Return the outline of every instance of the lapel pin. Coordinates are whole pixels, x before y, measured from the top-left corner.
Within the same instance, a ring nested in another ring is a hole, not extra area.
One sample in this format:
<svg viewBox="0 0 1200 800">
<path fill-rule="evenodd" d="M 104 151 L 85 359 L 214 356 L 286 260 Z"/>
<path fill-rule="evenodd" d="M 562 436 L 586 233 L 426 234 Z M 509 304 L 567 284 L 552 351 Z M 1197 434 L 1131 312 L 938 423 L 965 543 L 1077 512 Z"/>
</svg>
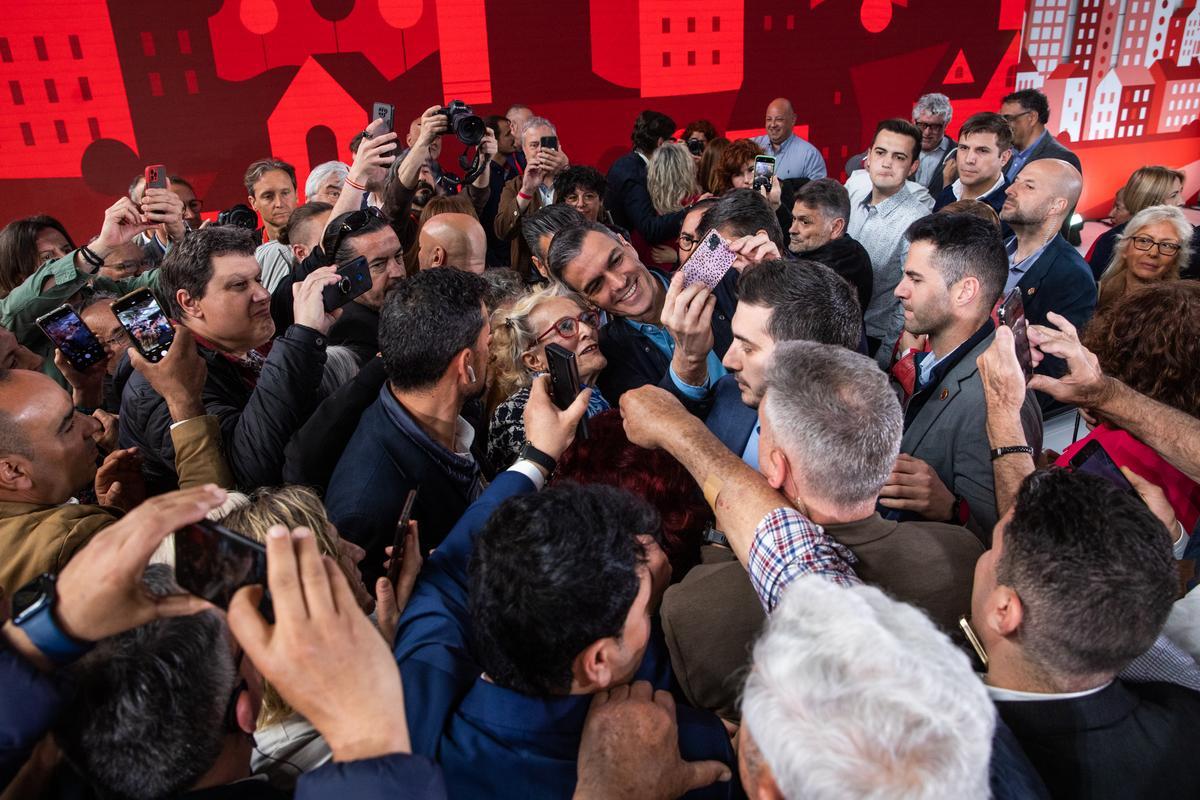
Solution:
<svg viewBox="0 0 1200 800">
<path fill-rule="evenodd" d="M 948 388 L 943 388 L 938 399 L 942 400 L 946 400 L 949 396 L 949 392 Z"/>
<path fill-rule="evenodd" d="M 1036 291 L 1036 287 L 1031 287 L 1027 289 L 1027 295 L 1030 296 L 1034 295 Z"/>
</svg>

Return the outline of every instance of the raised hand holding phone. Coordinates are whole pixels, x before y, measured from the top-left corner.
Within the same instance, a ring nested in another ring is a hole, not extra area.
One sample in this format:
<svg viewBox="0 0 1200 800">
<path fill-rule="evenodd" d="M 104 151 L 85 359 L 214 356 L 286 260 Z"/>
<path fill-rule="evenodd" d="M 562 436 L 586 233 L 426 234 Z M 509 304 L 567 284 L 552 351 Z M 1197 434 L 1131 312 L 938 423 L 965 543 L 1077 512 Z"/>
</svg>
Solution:
<svg viewBox="0 0 1200 800">
<path fill-rule="evenodd" d="M 575 354 L 555 343 L 548 343 L 545 348 L 548 372 L 550 377 L 552 397 L 556 406 L 564 410 L 569 409 L 582 388 Z M 578 435 L 582 438 L 588 438 L 586 418 L 581 418 L 578 425 Z"/>
<path fill-rule="evenodd" d="M 559 408 L 552 399 L 549 376 L 541 375 L 534 379 L 523 415 L 527 441 L 534 447 L 557 461 L 573 441 L 580 421 L 585 415 L 592 390 L 584 387 L 565 410 Z"/>
</svg>

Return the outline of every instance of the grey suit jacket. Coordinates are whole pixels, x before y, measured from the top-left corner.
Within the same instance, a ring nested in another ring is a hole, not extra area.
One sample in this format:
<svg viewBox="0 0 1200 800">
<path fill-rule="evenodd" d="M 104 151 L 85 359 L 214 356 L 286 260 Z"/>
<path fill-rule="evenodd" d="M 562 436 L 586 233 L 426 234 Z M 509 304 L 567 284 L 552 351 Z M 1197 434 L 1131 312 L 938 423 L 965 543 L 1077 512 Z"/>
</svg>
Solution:
<svg viewBox="0 0 1200 800">
<path fill-rule="evenodd" d="M 950 369 L 932 393 L 925 405 L 907 427 L 902 438 L 900 451 L 928 463 L 950 491 L 968 501 L 970 513 L 968 525 L 986 544 L 990 543 L 992 530 L 998 518 L 989 443 L 986 428 L 986 409 L 982 383 L 975 361 L 991 344 L 994 335 L 988 335 Z M 1021 418 L 1027 441 L 1039 453 L 1042 445 L 1042 415 L 1033 392 L 1028 390 L 1021 411 Z"/>
</svg>

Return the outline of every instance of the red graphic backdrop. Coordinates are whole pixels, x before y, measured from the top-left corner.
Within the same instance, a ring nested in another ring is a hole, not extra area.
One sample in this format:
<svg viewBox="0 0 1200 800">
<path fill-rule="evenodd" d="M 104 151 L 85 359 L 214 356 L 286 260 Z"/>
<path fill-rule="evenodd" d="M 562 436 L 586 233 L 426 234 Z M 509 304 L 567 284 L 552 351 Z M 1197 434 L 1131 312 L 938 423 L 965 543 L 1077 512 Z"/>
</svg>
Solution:
<svg viewBox="0 0 1200 800">
<path fill-rule="evenodd" d="M 347 146 L 375 100 L 395 103 L 399 129 L 429 105 L 463 98 L 481 114 L 500 113 L 517 101 L 556 122 L 564 149 L 574 162 L 606 167 L 628 148 L 632 120 L 643 107 L 667 112 L 680 124 L 706 117 L 723 130 L 760 132 L 765 104 L 776 95 L 791 97 L 801 125 L 837 176 L 849 154 L 862 150 L 879 118 L 908 115 L 914 98 L 930 90 L 946 93 L 955 105 L 951 134 L 972 112 L 998 108 L 1000 97 L 1020 84 L 1041 86 L 1061 107 L 1051 121 L 1051 131 L 1065 130 L 1084 163 L 1087 185 L 1082 211 L 1105 211 L 1115 189 L 1133 168 L 1149 160 L 1189 168 L 1189 193 L 1200 183 L 1200 132 L 1195 121 L 1200 90 L 1200 13 L 1194 0 L 1143 0 L 1152 46 L 1122 33 L 1125 3 L 1120 0 L 806 0 L 784 3 L 761 0 L 426 0 L 59 0 L 55 3 L 7 0 L 0 36 L 0 223 L 39 211 L 58 216 L 79 239 L 96 232 L 102 211 L 147 164 L 159 163 L 192 181 L 208 215 L 245 199 L 242 176 L 249 162 L 271 154 L 296 164 L 301 184 L 313 165 L 334 158 L 350 161 Z M 1092 57 L 1092 38 L 1102 26 L 1120 58 Z M 1139 128 L 1118 124 L 1121 112 L 1152 118 Z M 452 169 L 462 148 L 448 139 L 443 158 Z"/>
</svg>

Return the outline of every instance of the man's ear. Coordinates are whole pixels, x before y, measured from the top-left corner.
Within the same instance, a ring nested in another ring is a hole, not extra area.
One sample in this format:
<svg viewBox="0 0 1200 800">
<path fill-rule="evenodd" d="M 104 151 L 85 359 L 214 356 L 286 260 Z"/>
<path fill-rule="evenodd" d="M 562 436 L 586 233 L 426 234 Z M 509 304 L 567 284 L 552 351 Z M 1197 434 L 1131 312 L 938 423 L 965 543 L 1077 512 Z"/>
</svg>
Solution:
<svg viewBox="0 0 1200 800">
<path fill-rule="evenodd" d="M 536 255 L 532 255 L 531 259 L 535 269 L 539 274 L 548 279 L 550 278 L 549 269 L 545 261 Z"/>
<path fill-rule="evenodd" d="M 447 251 L 442 246 L 435 246 L 433 249 L 433 253 L 431 265 L 433 267 L 440 267 L 445 266 L 447 259 Z"/>
<path fill-rule="evenodd" d="M 1016 634 L 1023 620 L 1023 605 L 1019 596 L 1015 590 L 1008 586 L 998 583 L 989 594 L 985 601 L 985 619 L 981 622 L 998 635 L 1005 638 L 1010 638 Z"/>
<path fill-rule="evenodd" d="M 247 200 L 247 204 L 251 209 L 256 209 L 255 202 L 255 197 L 252 195 L 248 195 Z"/>
<path fill-rule="evenodd" d="M 572 689 L 593 692 L 609 688 L 614 677 L 612 669 L 612 649 L 616 646 L 613 637 L 605 637 L 592 642 L 575 659 L 573 665 L 573 681 L 578 685 Z"/>
<path fill-rule="evenodd" d="M 831 238 L 834 239 L 840 238 L 845 232 L 846 224 L 846 220 L 839 217 L 834 220 L 831 230 Z"/>
<path fill-rule="evenodd" d="M 30 472 L 30 461 L 23 456 L 12 454 L 0 456 L 0 490 L 12 492 L 27 491 L 33 487 L 33 483 Z"/>
<path fill-rule="evenodd" d="M 256 730 L 259 710 L 249 690 L 244 688 L 239 694 L 235 702 L 235 709 L 237 724 L 241 731 L 247 734 L 253 734 Z"/>
<path fill-rule="evenodd" d="M 916 173 L 919 168 L 920 164 L 920 160 L 918 156 L 918 158 L 914 159 L 912 163 L 908 172 L 908 177 L 910 178 Z"/>
<path fill-rule="evenodd" d="M 1001 170 L 1003 171 L 1007 166 L 1012 156 L 1012 152 L 1011 148 L 1005 150 L 1000 154 Z"/>
<path fill-rule="evenodd" d="M 764 475 L 773 489 L 783 490 L 790 474 L 790 465 L 786 456 L 780 448 L 771 448 L 766 454 L 766 460 L 760 459 L 760 466 L 765 470 Z"/>
<path fill-rule="evenodd" d="M 298 262 L 302 262 L 309 254 L 308 248 L 306 246 L 299 244 L 293 244 L 291 246 L 294 256 Z"/>
<path fill-rule="evenodd" d="M 177 304 L 187 317 L 192 317 L 198 319 L 203 319 L 204 315 L 199 305 L 199 300 L 192 297 L 188 291 L 184 289 L 178 289 L 175 298 Z"/>
<path fill-rule="evenodd" d="M 954 300 L 958 305 L 963 306 L 969 305 L 981 292 L 981 286 L 979 280 L 973 276 L 967 276 L 960 281 L 956 292 Z"/>
<path fill-rule="evenodd" d="M 478 376 L 472 377 L 474 370 L 474 352 L 472 348 L 464 348 L 455 358 L 452 364 L 452 368 L 456 370 L 456 377 L 458 381 L 464 384 L 470 384 L 474 383 Z"/>
</svg>

